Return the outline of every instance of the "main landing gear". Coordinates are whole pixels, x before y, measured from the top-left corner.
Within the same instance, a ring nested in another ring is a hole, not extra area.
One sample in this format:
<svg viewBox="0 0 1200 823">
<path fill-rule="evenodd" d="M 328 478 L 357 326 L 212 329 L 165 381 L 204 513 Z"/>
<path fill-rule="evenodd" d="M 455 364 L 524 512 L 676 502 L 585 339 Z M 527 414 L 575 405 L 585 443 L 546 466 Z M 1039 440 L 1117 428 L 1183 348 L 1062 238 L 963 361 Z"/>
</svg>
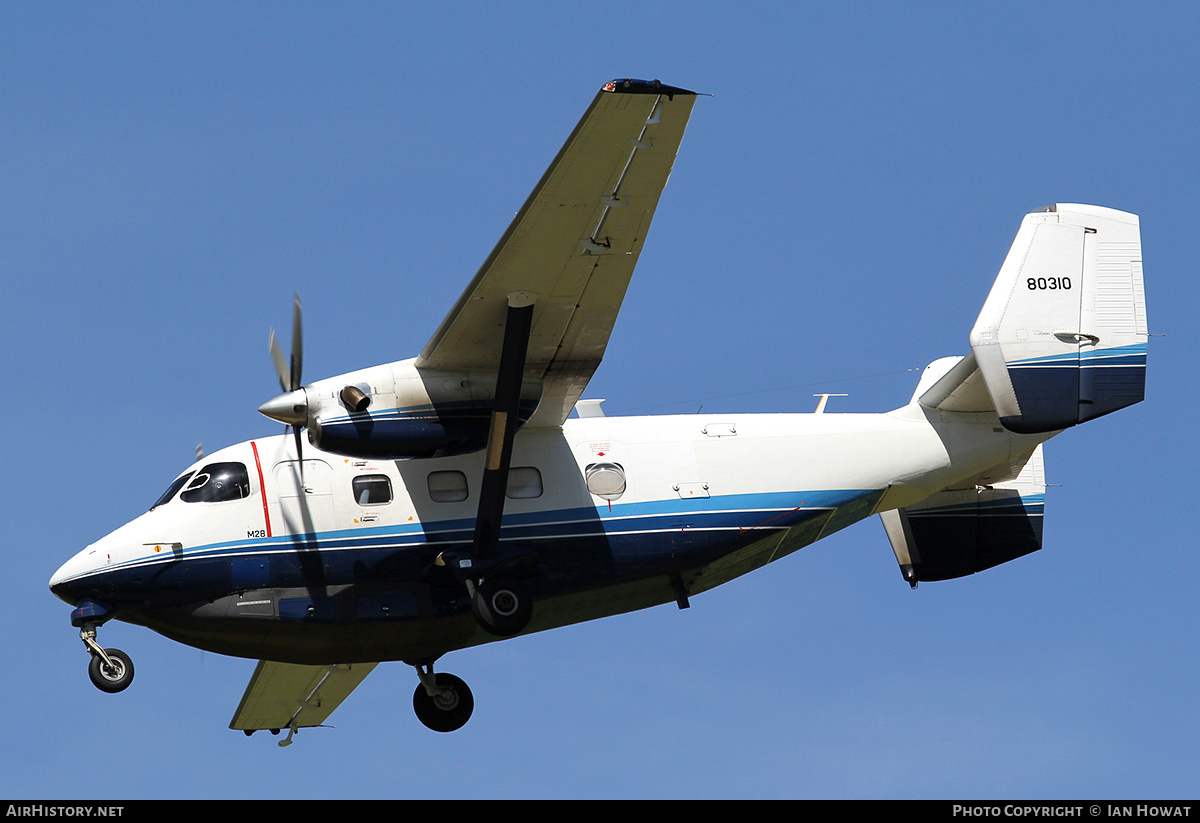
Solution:
<svg viewBox="0 0 1200 823">
<path fill-rule="evenodd" d="M 496 637 L 507 638 L 521 633 L 529 624 L 533 613 L 533 599 L 521 577 L 533 574 L 537 564 L 537 554 L 519 547 L 493 551 L 493 556 L 483 559 L 468 553 L 442 552 L 435 561 L 434 568 L 448 570 L 449 578 L 443 578 L 444 582 L 454 581 L 465 586 L 470 597 L 472 613 L 479 627 Z"/>
<path fill-rule="evenodd" d="M 133 680 L 134 670 L 131 658 L 119 649 L 103 649 L 96 640 L 97 627 L 93 625 L 84 625 L 80 631 L 80 636 L 91 656 L 88 672 L 92 683 L 103 692 L 116 693 L 127 688 Z"/>
<path fill-rule="evenodd" d="M 532 615 L 532 601 L 525 588 L 519 582 L 509 579 L 488 578 L 475 585 L 468 583 L 474 617 L 481 628 L 497 637 L 511 637 L 521 632 L 528 624 Z"/>
<path fill-rule="evenodd" d="M 454 675 L 446 673 L 434 674 L 431 663 L 415 665 L 420 682 L 413 695 L 414 710 L 419 720 L 429 729 L 439 732 L 452 732 L 462 727 L 469 719 L 473 711 L 473 696 L 465 682 Z"/>
</svg>

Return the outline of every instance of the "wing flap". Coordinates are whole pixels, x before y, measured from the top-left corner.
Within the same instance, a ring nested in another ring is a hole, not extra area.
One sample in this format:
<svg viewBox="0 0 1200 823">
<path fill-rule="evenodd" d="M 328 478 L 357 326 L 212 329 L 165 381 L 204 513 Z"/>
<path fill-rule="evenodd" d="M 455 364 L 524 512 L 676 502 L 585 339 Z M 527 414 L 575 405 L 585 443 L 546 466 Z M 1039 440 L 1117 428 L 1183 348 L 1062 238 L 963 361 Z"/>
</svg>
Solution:
<svg viewBox="0 0 1200 823">
<path fill-rule="evenodd" d="M 530 425 L 559 425 L 565 419 L 602 358 L 658 201 L 672 168 L 695 98 L 694 92 L 642 81 L 615 81 L 601 90 L 462 296 L 416 360 L 417 369 L 492 371 L 498 366 L 508 295 L 516 290 L 537 293 L 526 362 L 526 377 L 543 380 L 543 403 Z"/>
<path fill-rule="evenodd" d="M 230 729 L 245 730 L 304 728 L 322 725 L 332 713 L 366 677 L 377 664 L 373 663 L 324 666 L 312 666 L 260 661 L 230 723 Z"/>
</svg>

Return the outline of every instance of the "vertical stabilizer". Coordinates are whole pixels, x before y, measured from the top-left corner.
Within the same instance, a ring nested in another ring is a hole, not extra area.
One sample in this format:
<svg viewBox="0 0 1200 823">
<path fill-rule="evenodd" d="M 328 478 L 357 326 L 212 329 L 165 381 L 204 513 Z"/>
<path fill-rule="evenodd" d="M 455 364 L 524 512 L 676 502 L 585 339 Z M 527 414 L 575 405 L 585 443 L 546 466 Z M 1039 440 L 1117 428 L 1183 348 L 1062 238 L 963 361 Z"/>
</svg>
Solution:
<svg viewBox="0 0 1200 823">
<path fill-rule="evenodd" d="M 1147 334 L 1138 216 L 1097 206 L 1058 204 L 1026 215 L 970 337 L 972 351 L 1004 427 L 1018 433 L 1040 433 L 1060 430 L 1142 401 L 1144 394 Z"/>
<path fill-rule="evenodd" d="M 1042 445 L 1038 445 L 1021 464 L 995 467 L 995 472 L 1002 476 L 1007 468 L 1010 476 L 989 485 L 946 490 L 935 494 L 918 504 L 884 512 L 880 516 L 905 579 L 914 587 L 918 582 L 958 578 L 988 569 L 1038 550 L 1042 545 L 1045 481 Z"/>
</svg>

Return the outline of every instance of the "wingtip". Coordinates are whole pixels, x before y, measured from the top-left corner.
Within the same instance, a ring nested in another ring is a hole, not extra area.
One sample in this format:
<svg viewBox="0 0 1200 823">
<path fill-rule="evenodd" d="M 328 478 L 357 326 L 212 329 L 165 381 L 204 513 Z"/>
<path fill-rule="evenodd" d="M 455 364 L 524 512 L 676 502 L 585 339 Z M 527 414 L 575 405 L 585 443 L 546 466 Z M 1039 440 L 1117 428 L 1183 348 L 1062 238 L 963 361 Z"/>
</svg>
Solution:
<svg viewBox="0 0 1200 823">
<path fill-rule="evenodd" d="M 678 94 L 695 95 L 696 92 L 686 89 L 665 84 L 658 80 L 644 80 L 632 78 L 618 78 L 603 85 L 601 91 L 640 94 L 666 94 L 671 95 Z"/>
</svg>

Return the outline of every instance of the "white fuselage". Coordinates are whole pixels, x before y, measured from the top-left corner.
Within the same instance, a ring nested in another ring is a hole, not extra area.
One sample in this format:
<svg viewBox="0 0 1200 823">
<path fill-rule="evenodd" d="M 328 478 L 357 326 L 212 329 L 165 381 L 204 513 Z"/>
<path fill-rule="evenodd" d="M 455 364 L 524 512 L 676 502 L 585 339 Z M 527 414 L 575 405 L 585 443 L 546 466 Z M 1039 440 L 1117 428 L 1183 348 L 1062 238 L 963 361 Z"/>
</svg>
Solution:
<svg viewBox="0 0 1200 823">
<path fill-rule="evenodd" d="M 572 418 L 559 429 L 527 428 L 516 437 L 501 540 L 535 552 L 542 569 L 534 630 L 669 601 L 681 582 L 687 594 L 708 589 L 879 511 L 912 504 L 944 488 L 975 483 L 991 467 L 1003 466 L 1044 439 L 1007 433 L 990 414 L 944 414 L 913 404 L 885 414 L 706 415 Z M 402 658 L 416 647 L 436 653 L 485 640 L 449 601 L 440 600 L 427 577 L 440 551 L 470 546 L 482 454 L 410 460 L 358 460 L 306 448 L 301 472 L 290 437 L 278 436 L 238 444 L 205 457 L 184 474 L 196 473 L 183 492 L 84 549 L 57 572 L 50 585 L 65 599 L 103 601 L 124 618 L 206 648 L 269 659 L 274 637 L 281 643 L 274 656 L 308 662 L 355 643 L 355 626 L 374 638 L 350 656 L 383 660 L 382 643 Z M 248 484 L 235 497 L 214 502 L 186 498 L 207 467 L 244 466 Z M 328 641 L 293 655 L 293 623 L 324 622 Z M 431 643 L 438 620 L 456 627 Z M 230 633 L 240 639 L 228 646 L 220 637 Z M 397 628 L 380 635 L 378 621 Z"/>
</svg>

